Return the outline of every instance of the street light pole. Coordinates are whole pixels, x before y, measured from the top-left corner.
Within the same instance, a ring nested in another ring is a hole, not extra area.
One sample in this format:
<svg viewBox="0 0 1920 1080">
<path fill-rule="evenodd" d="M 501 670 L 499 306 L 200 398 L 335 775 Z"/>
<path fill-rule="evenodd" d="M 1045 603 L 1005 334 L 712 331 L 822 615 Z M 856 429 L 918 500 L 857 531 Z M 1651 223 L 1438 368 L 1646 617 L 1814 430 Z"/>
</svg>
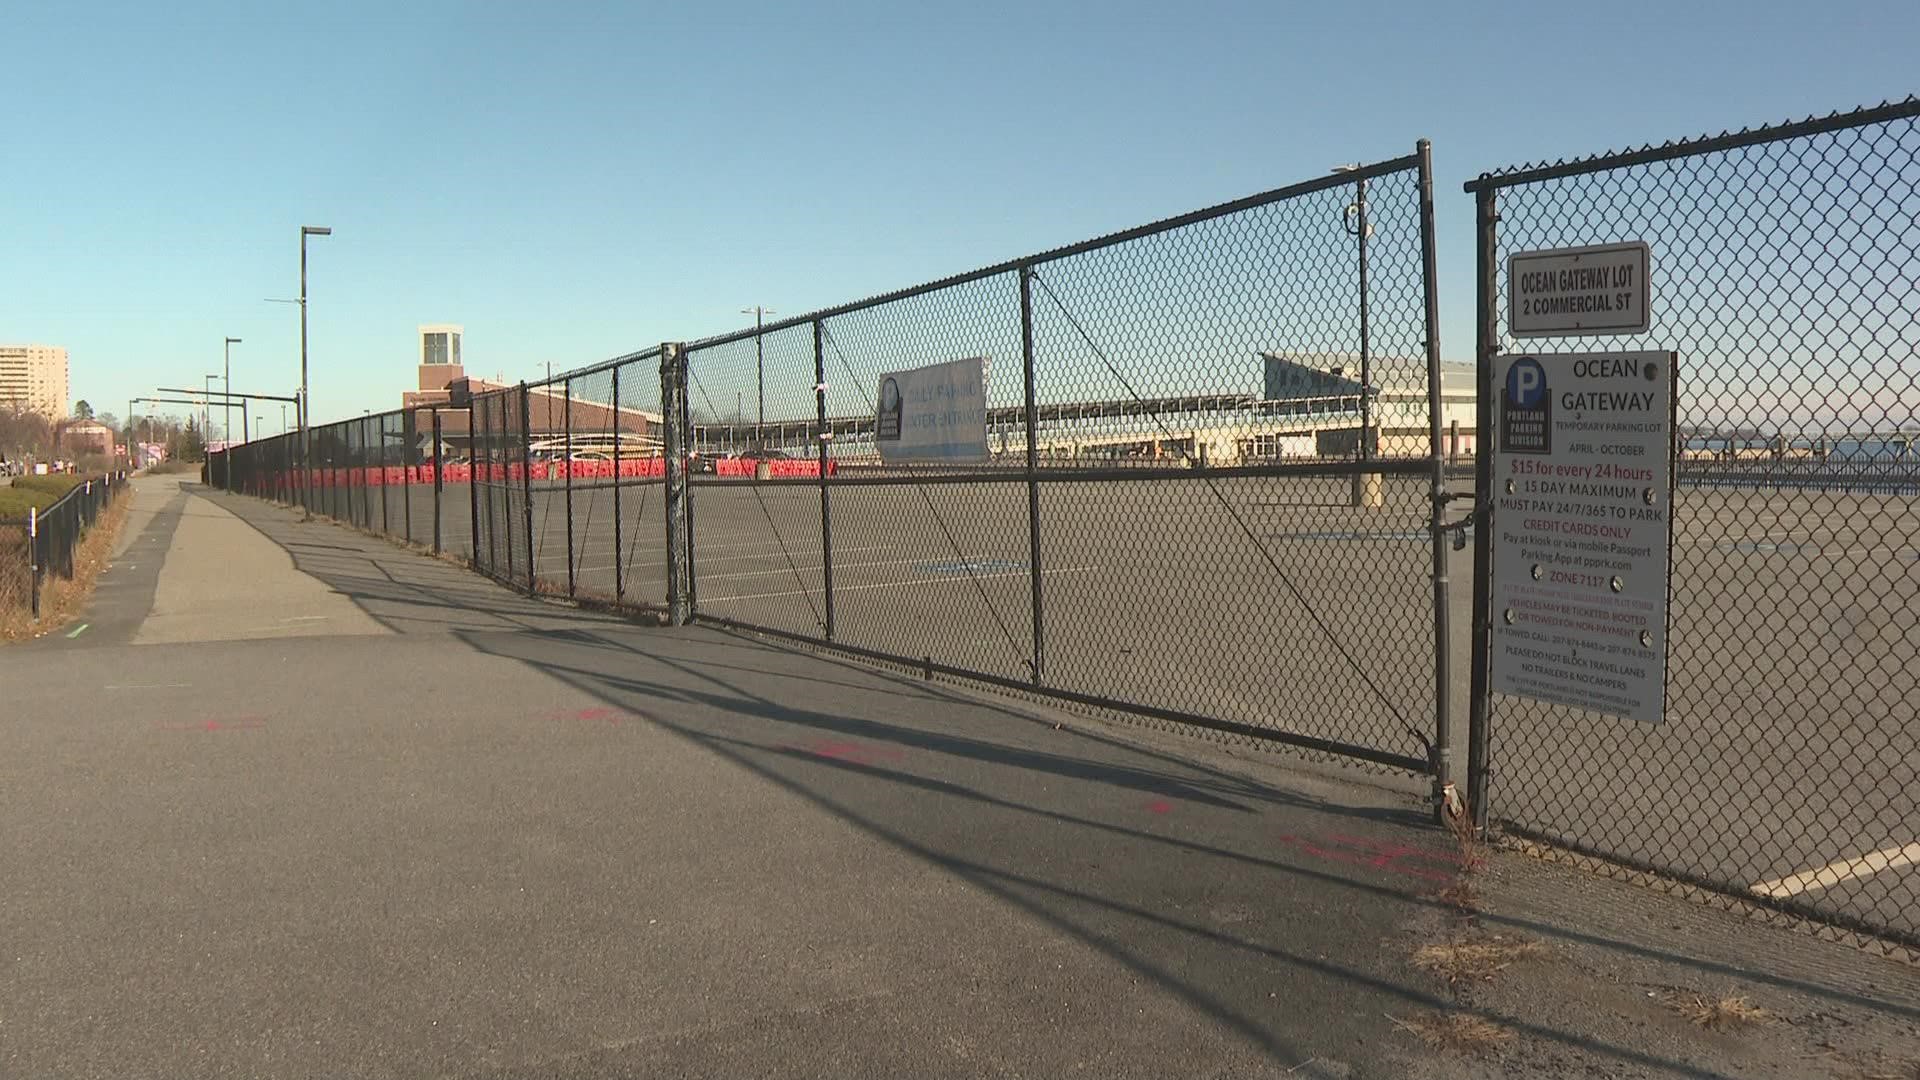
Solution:
<svg viewBox="0 0 1920 1080">
<path fill-rule="evenodd" d="M 741 309 L 741 314 L 754 314 L 756 321 L 756 366 L 758 401 L 757 420 L 755 444 L 760 446 L 764 446 L 764 433 L 761 429 L 765 423 L 763 330 L 765 314 L 778 314 L 772 310 L 757 305 L 750 309 Z"/>
<path fill-rule="evenodd" d="M 302 225 L 300 229 L 300 287 L 299 300 L 301 343 L 301 375 L 298 408 L 298 421 L 301 434 L 303 472 L 307 495 L 303 508 L 307 519 L 311 519 L 311 460 L 310 401 L 308 381 L 307 258 L 307 240 L 309 236 L 330 236 L 331 227 Z"/>
<path fill-rule="evenodd" d="M 223 388 L 225 396 L 223 404 L 223 440 L 231 442 L 231 422 L 232 402 L 230 376 L 230 350 L 232 344 L 241 343 L 241 338 L 225 337 L 223 349 Z M 243 424 L 245 419 L 243 407 Z"/>
<path fill-rule="evenodd" d="M 203 424 L 202 428 L 203 446 L 211 441 L 210 418 L 210 400 L 211 396 L 210 383 L 213 378 L 222 377 L 217 374 L 209 374 L 203 378 Z"/>
</svg>

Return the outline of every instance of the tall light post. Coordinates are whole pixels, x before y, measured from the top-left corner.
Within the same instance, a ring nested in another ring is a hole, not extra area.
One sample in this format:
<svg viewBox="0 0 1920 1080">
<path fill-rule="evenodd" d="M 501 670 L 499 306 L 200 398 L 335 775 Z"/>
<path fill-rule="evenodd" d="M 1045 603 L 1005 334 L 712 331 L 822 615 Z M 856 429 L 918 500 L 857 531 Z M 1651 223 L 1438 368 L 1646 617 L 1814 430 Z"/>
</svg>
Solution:
<svg viewBox="0 0 1920 1080">
<path fill-rule="evenodd" d="M 206 375 L 203 380 L 203 423 L 202 427 L 203 447 L 211 441 L 210 415 L 211 379 L 220 378 L 220 373 Z"/>
<path fill-rule="evenodd" d="M 308 346 L 307 241 L 309 236 L 331 236 L 331 227 L 302 225 L 300 229 L 300 287 L 299 300 L 301 343 L 301 375 L 297 418 L 301 434 L 303 469 L 310 488 L 311 466 L 310 402 L 308 380 Z M 309 489 L 304 508 L 307 518 L 311 516 L 311 493 Z"/>
<path fill-rule="evenodd" d="M 232 437 L 230 432 L 232 404 L 230 376 L 230 352 L 232 344 L 241 343 L 241 339 L 233 337 L 225 337 L 223 349 L 223 389 L 225 396 L 223 404 L 223 440 L 230 442 Z"/>
<path fill-rule="evenodd" d="M 754 314 L 756 321 L 756 363 L 758 402 L 757 424 L 755 438 L 756 445 L 764 443 L 764 433 L 759 429 L 765 425 L 763 328 L 765 315 L 778 313 L 757 305 L 750 309 L 740 309 L 742 314 Z"/>
</svg>

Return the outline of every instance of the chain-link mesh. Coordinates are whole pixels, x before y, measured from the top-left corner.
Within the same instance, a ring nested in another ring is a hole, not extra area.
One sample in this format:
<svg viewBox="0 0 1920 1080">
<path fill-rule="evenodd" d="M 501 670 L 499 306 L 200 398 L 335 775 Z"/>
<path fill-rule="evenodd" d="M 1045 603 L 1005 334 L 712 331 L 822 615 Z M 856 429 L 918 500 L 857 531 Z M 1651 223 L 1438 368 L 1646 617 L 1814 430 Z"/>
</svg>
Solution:
<svg viewBox="0 0 1920 1080">
<path fill-rule="evenodd" d="M 1417 171 L 1405 170 L 1268 204 L 1036 266 L 1032 294 L 1041 408 L 1078 406 L 1093 415 L 1041 431 L 1045 453 L 1080 462 L 1091 456 L 1186 468 L 1151 482 L 1051 482 L 1040 490 L 1049 680 L 1070 689 L 1415 757 L 1425 756 L 1435 694 L 1427 468 L 1408 461 L 1429 453 L 1425 306 Z M 1364 198 L 1367 274 L 1364 310 L 1358 281 Z M 1379 470 L 1361 467 L 1361 458 L 1384 459 Z M 1341 460 L 1332 474 L 1312 463 Z"/>
<path fill-rule="evenodd" d="M 699 609 L 715 617 L 815 637 L 824 637 L 826 625 L 825 564 L 818 489 L 814 336 L 809 322 L 688 348 L 688 401 L 692 424 L 690 453 L 693 590 Z"/>
<path fill-rule="evenodd" d="M 29 548 L 28 529 L 25 523 L 0 522 L 0 612 L 17 612 L 29 610 L 32 602 L 32 556 Z"/>
<path fill-rule="evenodd" d="M 1920 371 L 1913 352 L 1920 339 L 1920 101 L 1869 112 L 1557 167 L 1512 171 L 1471 184 L 1497 200 L 1493 298 L 1499 333 L 1508 329 L 1506 257 L 1515 252 L 1640 239 L 1651 248 L 1651 330 L 1643 336 L 1499 340 L 1510 351 L 1677 350 L 1679 361 L 1667 713 L 1657 726 L 1496 694 L 1489 708 L 1491 817 L 1511 830 L 1774 906 L 1920 943 L 1920 724 L 1920 454 Z"/>
</svg>

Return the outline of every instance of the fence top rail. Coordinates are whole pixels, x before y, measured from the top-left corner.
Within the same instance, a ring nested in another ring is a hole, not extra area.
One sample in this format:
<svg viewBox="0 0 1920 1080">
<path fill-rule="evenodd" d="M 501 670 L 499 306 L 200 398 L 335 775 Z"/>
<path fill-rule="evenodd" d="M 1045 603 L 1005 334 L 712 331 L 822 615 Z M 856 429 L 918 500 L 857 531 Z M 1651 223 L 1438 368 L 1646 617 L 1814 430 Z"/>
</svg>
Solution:
<svg viewBox="0 0 1920 1080">
<path fill-rule="evenodd" d="M 1486 172 L 1464 184 L 1465 192 L 1476 193 L 1583 174 L 1735 149 L 1753 145 L 1842 130 L 1920 116 L 1920 96 L 1909 96 L 1905 99 L 1804 120 L 1724 132 L 1718 135 L 1681 140 L 1568 160 L 1522 164 Z"/>
<path fill-rule="evenodd" d="M 1105 248 L 1255 208 L 1395 173 L 1417 170 L 1420 156 L 1416 153 L 1334 173 L 1134 227 L 1009 260 L 986 267 L 765 324 L 687 343 L 690 351 L 721 346 L 906 299 Z"/>
</svg>

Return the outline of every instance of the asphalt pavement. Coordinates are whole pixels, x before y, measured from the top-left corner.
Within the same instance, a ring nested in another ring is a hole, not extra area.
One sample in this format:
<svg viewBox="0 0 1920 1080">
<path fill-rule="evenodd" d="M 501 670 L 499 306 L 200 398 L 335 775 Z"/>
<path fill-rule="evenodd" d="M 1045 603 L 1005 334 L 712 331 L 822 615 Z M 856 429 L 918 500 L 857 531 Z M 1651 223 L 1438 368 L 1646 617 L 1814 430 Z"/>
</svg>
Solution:
<svg viewBox="0 0 1920 1080">
<path fill-rule="evenodd" d="M 1484 911 L 1464 921 L 1432 895 L 1455 876 L 1457 854 L 1404 795 L 1282 770 L 1270 759 L 1154 736 L 704 629 L 651 628 L 506 591 L 454 565 L 283 510 L 159 477 L 136 481 L 136 518 L 81 632 L 0 651 L 8 747 L 0 771 L 0 1075 L 28 1077 L 1191 1076 L 1837 1076 L 1920 1049 L 1920 979 L 1911 968 L 1797 935 L 1502 856 L 1483 878 Z M 1449 985 L 1408 962 L 1419 945 L 1486 930 L 1541 938 L 1547 954 L 1485 994 Z M 1791 1020 L 1739 1037 L 1706 1035 L 1649 1001 L 1648 985 L 1744 992 Z M 1486 1058 L 1428 1050 L 1408 1024 L 1445 1012 L 1489 1018 L 1515 1035 Z"/>
</svg>

